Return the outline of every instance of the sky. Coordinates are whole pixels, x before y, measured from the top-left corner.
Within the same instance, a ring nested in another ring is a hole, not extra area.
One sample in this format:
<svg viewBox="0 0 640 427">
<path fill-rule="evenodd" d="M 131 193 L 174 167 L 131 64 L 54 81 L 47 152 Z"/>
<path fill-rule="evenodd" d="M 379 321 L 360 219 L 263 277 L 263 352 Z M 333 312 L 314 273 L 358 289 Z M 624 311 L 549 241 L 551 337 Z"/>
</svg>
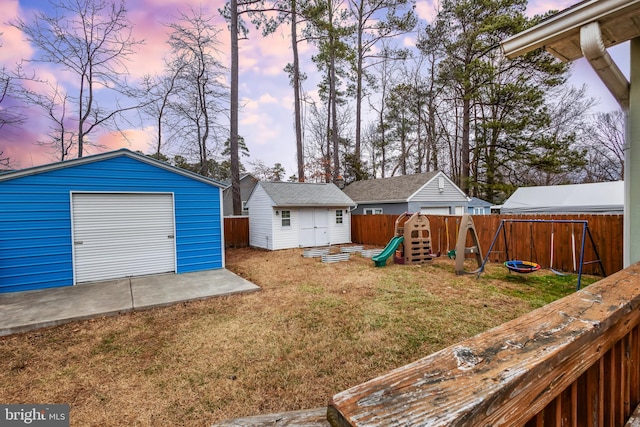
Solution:
<svg viewBox="0 0 640 427">
<path fill-rule="evenodd" d="M 240 83 L 239 94 L 242 108 L 239 114 L 239 134 L 243 136 L 249 149 L 250 157 L 241 159 L 247 170 L 252 170 L 250 163 L 260 161 L 269 167 L 279 162 L 286 168 L 287 177 L 296 173 L 296 153 L 293 123 L 293 95 L 288 76 L 282 69 L 291 61 L 290 39 L 282 32 L 263 38 L 256 29 L 252 29 L 247 40 L 240 41 Z M 225 22 L 218 16 L 217 11 L 225 0 L 126 0 L 128 15 L 133 24 L 135 38 L 145 42 L 128 65 L 130 80 L 134 81 L 146 74 L 153 74 L 162 70 L 168 32 L 165 24 L 174 20 L 180 11 L 188 11 L 188 7 L 201 8 L 205 14 L 216 15 L 215 22 L 220 29 L 219 40 L 223 63 L 230 64 L 229 47 L 229 33 Z M 0 131 L 0 151 L 11 158 L 13 168 L 24 168 L 53 162 L 57 159 L 34 142 L 45 139 L 48 123 L 41 110 L 27 110 L 28 122 L 20 128 L 3 127 Z M 18 16 L 28 22 L 33 12 L 48 2 L 41 0 L 0 0 L 0 8 L 3 12 L 0 24 L 0 67 L 13 68 L 18 61 L 32 57 L 34 50 L 19 31 L 7 24 Z M 599 101 L 597 111 L 609 112 L 619 107 L 587 62 L 581 59 L 574 63 L 570 83 L 575 86 L 587 85 L 589 95 Z M 123 130 L 128 138 L 124 139 L 117 133 L 105 133 L 95 137 L 107 150 L 123 148 L 151 153 L 150 142 L 154 133 L 153 126 L 142 124 Z M 315 52 L 314 47 L 303 44 L 299 47 L 302 69 L 309 77 L 302 87 L 312 97 L 316 96 L 317 72 L 311 57 Z M 561 10 L 577 2 L 577 0 L 530 0 L 527 12 L 531 16 L 553 9 Z M 629 77 L 629 42 L 609 49 L 613 58 L 625 74 Z M 416 0 L 416 12 L 421 20 L 430 22 L 435 12 L 434 0 Z M 44 64 L 38 64 L 37 74 L 62 84 L 69 84 L 61 74 Z M 415 41 L 415 34 L 407 34 L 400 43 L 410 47 Z M 98 153 L 96 148 L 88 148 L 88 154 Z"/>
</svg>

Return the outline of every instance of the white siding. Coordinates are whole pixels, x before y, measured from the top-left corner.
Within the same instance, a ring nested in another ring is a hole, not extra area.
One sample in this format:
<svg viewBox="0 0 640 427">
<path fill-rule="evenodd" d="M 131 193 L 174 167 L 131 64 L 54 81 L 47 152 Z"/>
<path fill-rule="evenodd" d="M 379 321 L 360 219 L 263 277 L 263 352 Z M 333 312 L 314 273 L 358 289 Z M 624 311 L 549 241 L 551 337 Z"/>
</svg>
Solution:
<svg viewBox="0 0 640 427">
<path fill-rule="evenodd" d="M 330 244 L 340 244 L 351 243 L 351 215 L 349 207 L 340 208 L 343 212 L 343 224 L 336 224 L 336 209 L 334 208 L 329 210 L 329 222 Z M 344 213 L 345 211 L 350 213 Z"/>
<path fill-rule="evenodd" d="M 279 215 L 272 214 L 273 246 L 273 250 L 282 249 L 295 248 L 299 247 L 299 226 L 300 228 L 298 210 L 291 208 L 273 208 L 274 212 L 278 211 Z M 282 216 L 281 211 L 290 211 L 290 226 L 282 226 Z"/>
<path fill-rule="evenodd" d="M 463 202 L 465 207 L 467 202 L 467 198 L 456 185 L 447 178 L 447 177 L 440 173 L 433 178 L 410 198 L 408 202 L 433 202 L 440 203 L 440 206 L 446 206 L 452 204 L 458 204 L 453 202 Z M 438 180 L 440 177 L 444 177 L 444 188 L 442 192 L 440 192 Z"/>
<path fill-rule="evenodd" d="M 273 222 L 272 218 L 273 214 L 272 201 L 260 185 L 255 188 L 248 202 L 249 212 L 249 234 L 250 246 L 258 247 L 268 249 L 274 249 L 273 244 Z"/>
</svg>

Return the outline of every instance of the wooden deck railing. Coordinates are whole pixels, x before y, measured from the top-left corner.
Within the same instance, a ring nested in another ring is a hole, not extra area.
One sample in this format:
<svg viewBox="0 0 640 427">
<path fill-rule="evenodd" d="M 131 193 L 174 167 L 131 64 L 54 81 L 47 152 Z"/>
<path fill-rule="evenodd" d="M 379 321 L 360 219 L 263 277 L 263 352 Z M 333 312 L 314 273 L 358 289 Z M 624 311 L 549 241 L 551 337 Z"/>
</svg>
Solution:
<svg viewBox="0 0 640 427">
<path fill-rule="evenodd" d="M 332 426 L 498 426 L 624 426 L 640 400 L 640 265 L 636 264 L 573 294 L 500 326 L 334 396 L 329 405 L 328 418 Z"/>
<path fill-rule="evenodd" d="M 326 420 L 321 416 L 323 409 L 231 420 L 218 425 L 254 427 L 270 425 L 297 426 L 335 426 L 524 426 L 528 427 L 593 426 L 640 426 L 640 412 L 632 414 L 640 402 L 640 264 L 636 264 L 568 296 L 502 325 L 335 395 L 329 402 Z"/>
</svg>

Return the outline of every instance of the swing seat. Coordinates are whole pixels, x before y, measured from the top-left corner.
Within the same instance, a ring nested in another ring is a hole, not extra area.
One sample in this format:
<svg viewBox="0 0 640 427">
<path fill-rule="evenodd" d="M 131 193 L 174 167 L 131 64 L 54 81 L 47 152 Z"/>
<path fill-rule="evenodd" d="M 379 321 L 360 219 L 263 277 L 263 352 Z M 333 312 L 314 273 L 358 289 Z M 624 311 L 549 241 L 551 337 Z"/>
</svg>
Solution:
<svg viewBox="0 0 640 427">
<path fill-rule="evenodd" d="M 541 266 L 534 262 L 518 260 L 512 260 L 504 262 L 505 267 L 511 271 L 523 274 L 529 273 L 540 270 Z"/>
</svg>

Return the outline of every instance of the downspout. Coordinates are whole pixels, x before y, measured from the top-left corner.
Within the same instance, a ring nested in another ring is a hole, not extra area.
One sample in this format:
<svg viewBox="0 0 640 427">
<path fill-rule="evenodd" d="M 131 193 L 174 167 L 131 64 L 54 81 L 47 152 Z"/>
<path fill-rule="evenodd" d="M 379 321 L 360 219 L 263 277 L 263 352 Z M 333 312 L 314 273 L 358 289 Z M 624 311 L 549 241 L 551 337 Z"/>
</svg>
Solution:
<svg viewBox="0 0 640 427">
<path fill-rule="evenodd" d="M 624 112 L 628 112 L 629 108 L 630 83 L 606 50 L 603 42 L 599 23 L 596 21 L 585 25 L 580 28 L 580 41 L 582 53 L 619 104 Z"/>
<path fill-rule="evenodd" d="M 595 21 L 580 27 L 580 42 L 582 53 L 610 92 L 619 104 L 625 115 L 625 141 L 624 150 L 625 158 L 624 165 L 625 175 L 624 179 L 625 185 L 625 199 L 623 221 L 623 236 L 631 236 L 631 184 L 628 175 L 630 169 L 631 147 L 629 135 L 630 83 L 613 60 L 604 46 L 599 22 Z M 623 251 L 624 256 L 623 265 L 624 269 L 630 265 L 631 243 L 628 238 L 624 238 Z"/>
</svg>

